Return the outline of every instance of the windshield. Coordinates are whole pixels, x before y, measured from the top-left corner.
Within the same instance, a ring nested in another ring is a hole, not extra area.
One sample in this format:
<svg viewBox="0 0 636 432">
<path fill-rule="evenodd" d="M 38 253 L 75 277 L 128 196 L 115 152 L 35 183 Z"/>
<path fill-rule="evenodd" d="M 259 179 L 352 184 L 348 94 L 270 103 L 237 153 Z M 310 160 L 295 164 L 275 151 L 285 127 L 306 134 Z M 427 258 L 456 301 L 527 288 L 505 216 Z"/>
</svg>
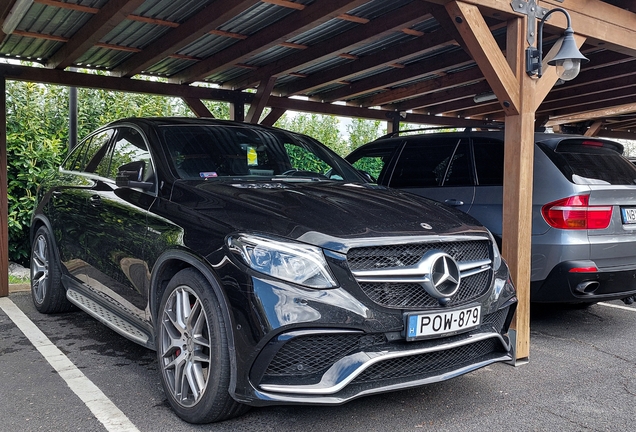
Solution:
<svg viewBox="0 0 636 432">
<path fill-rule="evenodd" d="M 308 137 L 279 130 L 273 130 L 237 125 L 173 125 L 160 127 L 160 134 L 174 174 L 181 179 L 192 180 L 196 179 L 215 180 L 244 178 L 248 180 L 271 179 L 308 181 L 319 180 L 331 180 L 353 182 L 364 182 L 363 178 L 345 161 L 316 141 Z"/>
</svg>

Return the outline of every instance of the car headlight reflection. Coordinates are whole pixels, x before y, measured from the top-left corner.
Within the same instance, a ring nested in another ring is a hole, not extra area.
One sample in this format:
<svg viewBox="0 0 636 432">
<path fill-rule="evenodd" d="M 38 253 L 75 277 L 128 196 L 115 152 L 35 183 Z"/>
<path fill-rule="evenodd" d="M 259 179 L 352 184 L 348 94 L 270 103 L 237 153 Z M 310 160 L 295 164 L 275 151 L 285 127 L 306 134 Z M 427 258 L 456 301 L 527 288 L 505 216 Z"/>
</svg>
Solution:
<svg viewBox="0 0 636 432">
<path fill-rule="evenodd" d="M 239 252 L 246 264 L 254 270 L 276 278 L 313 288 L 329 288 L 337 286 L 336 282 L 329 269 L 321 249 L 313 246 L 297 243 L 281 241 L 253 235 L 239 235 L 228 238 L 229 249 Z"/>
</svg>

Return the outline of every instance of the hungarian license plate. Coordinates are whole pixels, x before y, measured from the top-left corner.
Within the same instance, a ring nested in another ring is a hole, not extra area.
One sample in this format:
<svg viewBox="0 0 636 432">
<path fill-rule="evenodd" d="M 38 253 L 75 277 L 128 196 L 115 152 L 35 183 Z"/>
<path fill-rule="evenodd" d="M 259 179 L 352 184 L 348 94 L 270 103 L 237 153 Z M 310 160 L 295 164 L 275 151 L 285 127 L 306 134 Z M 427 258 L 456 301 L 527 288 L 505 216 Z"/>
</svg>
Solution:
<svg viewBox="0 0 636 432">
<path fill-rule="evenodd" d="M 412 313 L 406 314 L 406 341 L 436 337 L 447 334 L 461 332 L 481 325 L 481 307 L 477 305 L 468 308 L 434 313 Z"/>
<path fill-rule="evenodd" d="M 636 223 L 636 207 L 623 207 L 621 208 L 623 223 L 626 224 L 632 224 Z"/>
</svg>

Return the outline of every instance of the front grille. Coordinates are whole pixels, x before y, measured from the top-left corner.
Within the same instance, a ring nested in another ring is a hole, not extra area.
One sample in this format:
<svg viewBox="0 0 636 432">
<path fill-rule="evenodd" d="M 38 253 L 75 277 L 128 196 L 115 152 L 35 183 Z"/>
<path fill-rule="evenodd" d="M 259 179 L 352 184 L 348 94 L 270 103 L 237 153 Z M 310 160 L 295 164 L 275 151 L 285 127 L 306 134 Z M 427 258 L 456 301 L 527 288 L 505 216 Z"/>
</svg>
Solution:
<svg viewBox="0 0 636 432">
<path fill-rule="evenodd" d="M 360 287 L 369 298 L 377 304 L 389 308 L 406 308 L 429 309 L 439 307 L 439 301 L 427 293 L 421 285 L 414 283 L 379 283 L 361 282 Z M 489 287 L 489 281 L 490 277 L 489 272 L 482 272 L 475 275 L 462 278 L 459 289 L 447 305 L 449 307 L 460 305 L 471 301 L 479 297 L 486 292 Z"/>
<path fill-rule="evenodd" d="M 396 269 L 406 267 L 416 267 L 426 253 L 433 251 L 447 252 L 458 264 L 490 260 L 490 241 L 485 240 L 453 241 L 353 248 L 347 253 L 347 261 L 351 271 L 380 270 Z M 421 284 L 412 282 L 394 282 L 389 280 L 381 282 L 358 281 L 360 288 L 374 303 L 387 308 L 428 310 L 440 306 L 439 300 L 427 293 Z M 449 307 L 470 303 L 485 294 L 489 288 L 492 276 L 492 269 L 463 277 L 458 290 L 444 306 Z"/>
<path fill-rule="evenodd" d="M 494 338 L 485 340 L 447 350 L 391 359 L 374 364 L 353 380 L 353 384 L 370 383 L 376 383 L 384 380 L 397 379 L 422 379 L 467 365 L 472 364 L 493 354 L 501 355 L 504 351 L 500 342 Z"/>
<path fill-rule="evenodd" d="M 434 243 L 424 243 L 353 248 L 347 253 L 347 261 L 351 271 L 412 266 L 418 263 L 424 254 L 432 250 L 438 250 L 446 253 L 453 257 L 457 262 L 489 259 L 489 242 L 485 240 L 477 240 L 473 241 L 465 241 Z"/>
</svg>

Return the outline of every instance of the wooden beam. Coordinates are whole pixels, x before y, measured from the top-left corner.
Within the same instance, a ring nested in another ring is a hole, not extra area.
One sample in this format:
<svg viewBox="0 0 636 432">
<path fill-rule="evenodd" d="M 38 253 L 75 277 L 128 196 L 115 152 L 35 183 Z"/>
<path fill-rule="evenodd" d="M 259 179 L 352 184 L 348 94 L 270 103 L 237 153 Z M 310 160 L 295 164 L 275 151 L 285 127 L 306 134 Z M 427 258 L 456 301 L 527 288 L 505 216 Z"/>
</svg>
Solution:
<svg viewBox="0 0 636 432">
<path fill-rule="evenodd" d="M 325 0 L 309 5 L 303 10 L 293 12 L 275 24 L 267 27 L 255 33 L 248 38 L 231 46 L 180 72 L 171 78 L 171 82 L 182 84 L 201 80 L 210 75 L 230 67 L 234 64 L 243 62 L 255 54 L 266 50 L 290 39 L 317 25 L 325 22 L 366 2 L 362 0 Z M 270 76 L 262 76 L 257 82 L 268 78 Z"/>
<path fill-rule="evenodd" d="M 225 83 L 226 87 L 238 89 L 246 88 L 271 76 L 280 76 L 290 72 L 298 72 L 300 67 L 305 67 L 320 63 L 343 52 L 350 51 L 358 47 L 384 38 L 388 35 L 422 21 L 429 15 L 427 5 L 419 0 L 401 7 L 389 13 L 374 19 L 367 24 L 358 26 L 327 40 L 317 43 L 308 49 L 292 56 L 288 56 L 264 66 L 254 73 Z"/>
<path fill-rule="evenodd" d="M 559 110 L 554 112 L 548 125 L 568 123 L 572 121 L 592 120 L 626 113 L 632 113 L 636 112 L 636 97 L 632 96 L 620 100 L 616 100 L 609 102 L 596 103 L 588 108 L 590 109 L 584 111 L 581 107 Z M 569 119 L 564 122 L 563 119 Z"/>
<path fill-rule="evenodd" d="M 568 1 L 564 4 L 562 0 L 542 0 L 540 5 L 550 10 L 556 7 L 565 8 L 571 17 L 572 25 L 574 32 L 592 40 L 604 42 L 604 48 L 636 56 L 636 14 L 612 5 L 608 2 L 597 0 L 586 0 Z M 510 0 L 463 0 L 463 2 L 477 6 L 489 14 L 498 13 L 500 18 L 509 16 L 526 17 L 513 11 L 510 5 Z M 557 33 L 566 28 L 566 20 L 564 14 L 554 13 L 545 24 L 545 31 Z M 427 0 L 439 4 L 446 4 L 449 0 Z"/>
<path fill-rule="evenodd" d="M 362 99 L 356 100 L 356 103 L 362 106 L 378 106 L 390 104 L 392 102 L 403 100 L 411 97 L 422 96 L 435 92 L 463 85 L 467 83 L 485 80 L 481 71 L 477 66 L 463 71 L 443 75 L 439 78 L 435 78 L 400 87 L 390 90 Z M 390 105 L 386 108 L 390 109 Z"/>
<path fill-rule="evenodd" d="M 589 107 L 599 107 L 603 104 L 610 106 L 619 104 L 622 99 L 636 96 L 636 85 L 619 88 L 602 92 L 598 92 L 588 93 L 552 102 L 547 101 L 539 107 L 538 112 L 545 113 L 550 113 L 558 111 L 563 111 L 567 109 L 574 109 L 583 112 L 589 109 Z"/>
<path fill-rule="evenodd" d="M 202 118 L 200 117 L 214 118 L 214 116 L 200 99 L 191 97 L 182 97 L 184 101 L 197 117 Z"/>
<path fill-rule="evenodd" d="M 251 101 L 253 94 L 244 93 L 221 89 L 170 84 L 152 81 L 129 79 L 67 71 L 5 64 L 0 64 L 0 75 L 10 80 L 37 82 L 87 88 L 94 88 L 117 91 L 152 94 L 167 96 L 188 97 L 230 102 L 239 99 L 246 101 Z"/>
<path fill-rule="evenodd" d="M 334 115 L 338 116 L 379 120 L 385 121 L 391 117 L 393 113 L 392 111 L 365 108 L 300 100 L 280 97 L 270 96 L 268 106 L 275 108 L 305 112 Z M 445 117 L 408 113 L 402 121 L 408 123 L 431 125 L 450 126 L 469 126 L 482 127 L 493 124 L 485 121 L 458 118 L 454 117 Z"/>
<path fill-rule="evenodd" d="M 492 91 L 491 90 L 490 85 L 485 81 L 481 81 L 476 83 L 462 86 L 457 88 L 451 88 L 410 99 L 405 102 L 391 105 L 390 108 L 400 111 L 406 111 L 412 109 L 420 109 L 438 104 L 444 102 L 452 102 L 460 99 L 471 98 L 478 94 Z"/>
<path fill-rule="evenodd" d="M 64 45 L 51 57 L 47 63 L 47 67 L 54 68 L 63 69 L 73 64 L 73 62 L 94 45 L 97 43 L 131 13 L 141 5 L 145 0 L 110 0 L 85 24 L 76 32 L 68 42 Z"/>
<path fill-rule="evenodd" d="M 597 120 L 592 124 L 584 134 L 585 136 L 592 137 L 596 136 L 603 125 L 603 121 L 601 120 Z"/>
<path fill-rule="evenodd" d="M 261 125 L 268 126 L 273 126 L 276 122 L 286 111 L 285 109 L 277 108 L 272 108 L 269 113 L 260 123 Z"/>
<path fill-rule="evenodd" d="M 157 62 L 200 38 L 208 32 L 223 24 L 241 12 L 259 2 L 259 0 L 237 0 L 230 2 L 214 2 L 177 27 L 169 31 L 139 53 L 129 58 L 113 71 L 120 76 L 129 77 L 136 75 Z"/>
<path fill-rule="evenodd" d="M 347 79 L 363 72 L 367 73 L 376 69 L 382 68 L 389 63 L 404 61 L 411 57 L 420 55 L 456 43 L 442 32 L 438 31 L 423 38 L 419 38 L 399 44 L 392 49 L 385 49 L 373 54 L 354 59 L 354 61 L 311 75 L 306 79 L 298 80 L 275 89 L 276 93 L 284 96 L 307 93 L 330 84 Z"/>
<path fill-rule="evenodd" d="M 4 77 L 0 75 L 0 297 L 5 297 L 9 295 L 8 278 L 8 265 L 9 259 L 8 250 L 8 194 L 7 190 L 8 186 L 7 175 L 7 140 L 6 117 L 6 81 Z"/>
<path fill-rule="evenodd" d="M 255 95 L 250 93 L 220 89 L 172 84 L 157 82 L 128 79 L 41 68 L 13 65 L 0 64 L 0 75 L 12 80 L 27 81 L 78 87 L 94 88 L 117 91 L 153 94 L 166 96 L 185 97 L 228 102 L 236 106 L 251 103 Z M 266 106 L 280 109 L 338 115 L 346 117 L 386 120 L 386 116 L 390 111 L 321 103 L 280 97 L 270 96 Z M 484 121 L 470 120 L 451 117 L 443 117 L 415 114 L 409 114 L 404 121 L 409 123 L 456 126 L 484 126 L 488 124 Z M 240 108 L 236 113 L 240 115 Z"/>
<path fill-rule="evenodd" d="M 519 115 L 519 90 L 517 80 L 495 40 L 478 8 L 463 2 L 454 1 L 447 4 L 446 8 L 468 48 L 500 102 L 506 115 Z"/>
<path fill-rule="evenodd" d="M 414 63 L 410 64 L 403 69 L 386 71 L 354 82 L 349 85 L 340 87 L 330 91 L 316 94 L 314 98 L 329 102 L 344 100 L 350 100 L 356 97 L 377 91 L 390 86 L 395 86 L 428 76 L 437 74 L 443 72 L 448 69 L 471 64 L 472 60 L 469 55 L 458 49 L 459 50 L 449 52 L 436 57 L 436 61 L 431 61 L 427 59 Z"/>
<path fill-rule="evenodd" d="M 269 79 L 261 82 L 257 90 L 257 92 L 251 104 L 245 120 L 248 123 L 257 124 L 271 94 L 273 88 L 277 79 L 276 77 L 270 77 Z"/>
</svg>

